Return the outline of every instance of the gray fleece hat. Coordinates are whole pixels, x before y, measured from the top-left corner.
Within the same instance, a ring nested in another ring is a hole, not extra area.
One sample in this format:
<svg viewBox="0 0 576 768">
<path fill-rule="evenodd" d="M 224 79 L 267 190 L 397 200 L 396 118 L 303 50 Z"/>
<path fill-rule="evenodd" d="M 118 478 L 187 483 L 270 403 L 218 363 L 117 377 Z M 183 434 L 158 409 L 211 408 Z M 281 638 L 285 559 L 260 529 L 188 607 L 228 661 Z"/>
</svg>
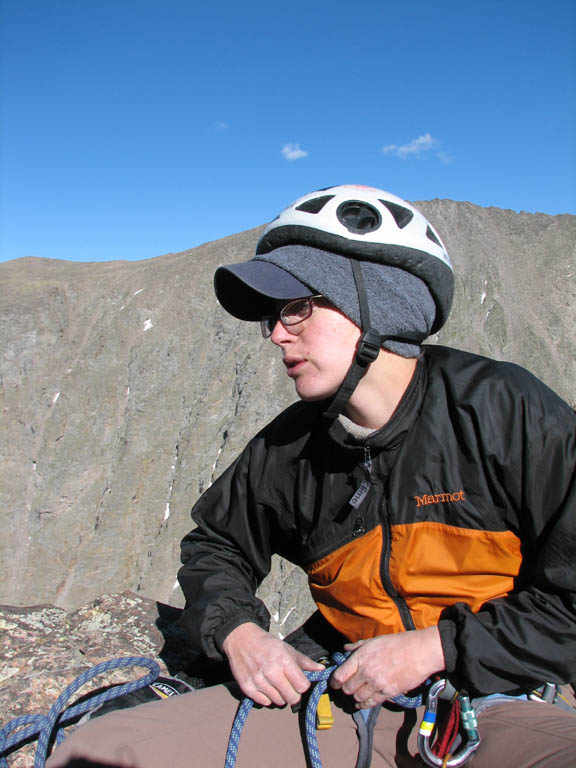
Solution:
<svg viewBox="0 0 576 768">
<path fill-rule="evenodd" d="M 264 316 L 273 312 L 279 302 L 319 294 L 323 295 L 357 325 L 361 326 L 359 302 L 350 257 L 306 245 L 289 244 L 255 256 L 251 261 L 219 267 L 215 275 L 215 292 L 220 303 L 231 315 L 243 320 L 258 321 Z M 420 278 L 401 268 L 362 260 L 361 265 L 369 307 L 372 327 L 383 335 L 399 335 L 408 332 L 430 335 L 436 314 L 436 305 L 426 284 Z M 383 347 L 404 357 L 417 357 L 421 348 L 416 344 L 385 340 Z"/>
</svg>

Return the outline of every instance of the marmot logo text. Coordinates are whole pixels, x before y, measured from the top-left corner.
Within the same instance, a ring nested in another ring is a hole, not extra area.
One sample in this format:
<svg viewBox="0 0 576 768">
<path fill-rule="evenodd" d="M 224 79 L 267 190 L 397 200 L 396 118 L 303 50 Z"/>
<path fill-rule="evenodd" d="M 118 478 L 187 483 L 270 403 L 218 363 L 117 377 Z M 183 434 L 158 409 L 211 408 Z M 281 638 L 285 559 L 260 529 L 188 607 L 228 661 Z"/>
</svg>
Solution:
<svg viewBox="0 0 576 768">
<path fill-rule="evenodd" d="M 464 501 L 465 500 L 464 491 L 460 490 L 461 491 L 451 493 L 426 494 L 422 496 L 415 495 L 414 497 L 417 502 L 417 507 L 433 504 Z"/>
</svg>

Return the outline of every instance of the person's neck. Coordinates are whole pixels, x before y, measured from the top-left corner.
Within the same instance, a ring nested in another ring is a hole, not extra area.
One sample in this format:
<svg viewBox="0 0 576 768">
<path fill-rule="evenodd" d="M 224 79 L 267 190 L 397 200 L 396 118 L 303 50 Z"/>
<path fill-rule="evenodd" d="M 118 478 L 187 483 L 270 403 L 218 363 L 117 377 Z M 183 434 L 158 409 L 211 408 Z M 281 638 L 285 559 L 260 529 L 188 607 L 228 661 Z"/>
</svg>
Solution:
<svg viewBox="0 0 576 768">
<path fill-rule="evenodd" d="M 405 358 L 383 349 L 377 359 L 370 367 L 359 383 L 350 400 L 344 410 L 344 414 L 356 424 L 376 430 L 385 425 L 391 418 L 402 398 L 414 374 L 417 364 L 417 358 Z"/>
</svg>

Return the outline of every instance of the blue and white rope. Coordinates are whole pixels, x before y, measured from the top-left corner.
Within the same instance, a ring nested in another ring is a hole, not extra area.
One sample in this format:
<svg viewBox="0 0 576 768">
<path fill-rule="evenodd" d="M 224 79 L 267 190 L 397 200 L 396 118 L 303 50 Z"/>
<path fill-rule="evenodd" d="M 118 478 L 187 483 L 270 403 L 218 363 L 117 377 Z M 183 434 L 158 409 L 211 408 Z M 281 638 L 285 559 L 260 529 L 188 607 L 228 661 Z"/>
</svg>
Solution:
<svg viewBox="0 0 576 768">
<path fill-rule="evenodd" d="M 250 698 L 244 698 L 241 703 L 237 711 L 232 727 L 229 738 L 225 762 L 225 768 L 235 768 L 240 737 L 245 723 L 249 713 L 255 702 Z"/>
<path fill-rule="evenodd" d="M 309 696 L 305 716 L 306 750 L 308 755 L 311 768 L 322 768 L 316 733 L 316 714 L 319 700 L 321 696 L 327 689 L 328 681 L 334 670 L 346 660 L 348 654 L 335 653 L 331 656 L 334 664 L 319 672 L 304 671 L 304 673 L 309 680 L 315 684 Z M 238 710 L 230 733 L 224 768 L 235 768 L 240 737 L 248 715 L 254 704 L 253 699 L 245 698 L 241 703 Z M 415 708 L 421 705 L 423 701 L 423 695 L 411 697 L 400 695 L 390 700 L 395 704 L 407 709 Z"/>
<path fill-rule="evenodd" d="M 8 768 L 7 754 L 38 737 L 38 743 L 35 754 L 34 768 L 43 768 L 47 757 L 49 746 L 55 730 L 56 734 L 55 739 L 57 745 L 65 738 L 64 727 L 81 715 L 117 697 L 133 692 L 154 682 L 160 674 L 160 667 L 154 660 L 144 657 L 125 657 L 104 662 L 85 671 L 69 684 L 53 705 L 47 715 L 24 715 L 11 720 L 0 731 L 0 768 Z M 66 709 L 67 701 L 89 680 L 111 670 L 133 666 L 144 667 L 150 670 L 148 674 L 137 680 L 115 686 Z"/>
<path fill-rule="evenodd" d="M 318 705 L 320 698 L 327 688 L 329 678 L 333 671 L 344 661 L 345 657 L 341 654 L 335 654 L 333 659 L 336 663 L 332 666 L 327 668 L 324 672 L 314 673 L 308 673 L 309 679 L 316 683 L 309 697 L 306 709 L 305 718 L 306 747 L 312 768 L 322 768 L 322 764 L 317 741 L 316 730 L 316 716 Z M 318 675 L 317 679 L 313 680 L 311 675 Z"/>
</svg>

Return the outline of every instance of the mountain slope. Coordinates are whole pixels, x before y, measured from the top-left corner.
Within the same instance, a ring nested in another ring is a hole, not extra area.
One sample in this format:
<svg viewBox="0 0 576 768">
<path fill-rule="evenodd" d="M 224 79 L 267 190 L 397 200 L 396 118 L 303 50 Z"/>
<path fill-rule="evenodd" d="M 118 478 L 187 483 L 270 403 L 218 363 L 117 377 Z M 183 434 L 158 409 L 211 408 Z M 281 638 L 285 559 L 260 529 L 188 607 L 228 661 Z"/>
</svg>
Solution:
<svg viewBox="0 0 576 768">
<path fill-rule="evenodd" d="M 175 584 L 180 539 L 190 528 L 189 508 L 207 486 L 230 463 L 253 433 L 296 397 L 271 344 L 264 342 L 256 325 L 236 322 L 218 306 L 211 286 L 216 265 L 250 258 L 261 229 L 255 229 L 183 252 L 144 261 L 83 264 L 28 258 L 0 264 L 0 416 L 0 560 L 4 565 L 0 602 L 18 605 L 48 603 L 72 610 L 103 594 L 130 589 L 165 602 L 180 603 Z M 457 293 L 452 318 L 434 341 L 516 362 L 530 369 L 572 404 L 576 402 L 576 290 L 575 271 L 576 217 L 518 213 L 441 199 L 417 204 L 441 232 L 455 265 Z M 279 562 L 262 590 L 280 626 L 289 609 L 307 600 L 305 584 L 289 565 Z M 289 630 L 297 618 L 298 611 L 282 627 Z"/>
</svg>

